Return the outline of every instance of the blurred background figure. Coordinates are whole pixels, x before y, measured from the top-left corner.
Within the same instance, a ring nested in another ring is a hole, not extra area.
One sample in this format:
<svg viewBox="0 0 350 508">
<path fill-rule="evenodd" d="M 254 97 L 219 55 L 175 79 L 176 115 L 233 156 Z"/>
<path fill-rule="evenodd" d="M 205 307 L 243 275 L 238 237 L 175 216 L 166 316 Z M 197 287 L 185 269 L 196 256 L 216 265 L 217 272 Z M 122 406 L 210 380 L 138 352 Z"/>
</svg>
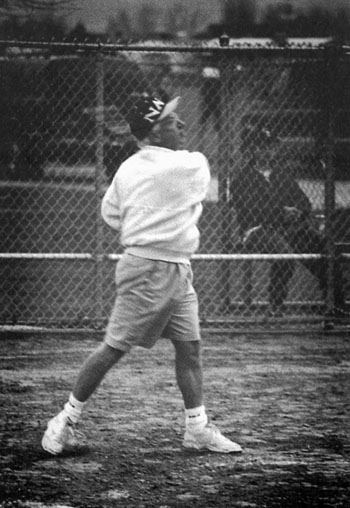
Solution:
<svg viewBox="0 0 350 508">
<path fill-rule="evenodd" d="M 313 219 L 311 202 L 299 185 L 291 169 L 282 162 L 282 152 L 279 138 L 266 129 L 261 129 L 253 133 L 247 129 L 243 134 L 243 149 L 245 156 L 243 165 L 232 179 L 230 191 L 231 203 L 236 212 L 243 252 L 251 253 L 286 254 L 296 253 L 303 254 L 326 254 L 326 239 L 316 226 Z M 282 259 L 271 261 L 270 267 L 268 291 L 270 308 L 270 314 L 280 316 L 285 311 L 283 306 L 288 294 L 288 286 L 295 269 L 294 260 Z M 325 293 L 327 285 L 327 258 L 319 259 L 304 259 L 300 261 L 317 279 L 321 290 Z M 334 277 L 335 290 L 334 295 L 335 311 L 341 314 L 345 312 L 344 284 L 340 264 L 336 263 Z"/>
<path fill-rule="evenodd" d="M 216 64 L 214 55 L 203 68 L 201 76 L 202 81 L 201 92 L 201 115 L 200 117 L 201 125 L 204 126 L 211 120 L 213 120 L 214 130 L 219 133 L 221 121 L 221 80 L 220 71 Z"/>
</svg>

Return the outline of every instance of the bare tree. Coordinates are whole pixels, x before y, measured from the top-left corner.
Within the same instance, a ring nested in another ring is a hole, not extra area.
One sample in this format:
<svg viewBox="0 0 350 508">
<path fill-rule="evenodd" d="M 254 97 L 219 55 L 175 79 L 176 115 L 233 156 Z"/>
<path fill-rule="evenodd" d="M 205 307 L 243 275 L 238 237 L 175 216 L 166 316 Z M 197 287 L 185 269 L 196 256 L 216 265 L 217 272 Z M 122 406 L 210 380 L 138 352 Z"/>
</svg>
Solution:
<svg viewBox="0 0 350 508">
<path fill-rule="evenodd" d="M 166 31 L 170 34 L 174 36 L 181 32 L 187 32 L 188 24 L 188 16 L 189 14 L 188 9 L 184 8 L 184 6 L 181 2 L 177 1 L 172 4 L 169 10 L 169 14 L 168 15 Z"/>
<path fill-rule="evenodd" d="M 0 0 L 0 17 L 6 17 L 10 16 L 15 17 L 27 17 L 35 13 L 51 13 L 56 11 L 56 9 L 64 10 L 65 12 L 69 9 L 72 10 L 77 8 L 77 0 Z"/>
</svg>

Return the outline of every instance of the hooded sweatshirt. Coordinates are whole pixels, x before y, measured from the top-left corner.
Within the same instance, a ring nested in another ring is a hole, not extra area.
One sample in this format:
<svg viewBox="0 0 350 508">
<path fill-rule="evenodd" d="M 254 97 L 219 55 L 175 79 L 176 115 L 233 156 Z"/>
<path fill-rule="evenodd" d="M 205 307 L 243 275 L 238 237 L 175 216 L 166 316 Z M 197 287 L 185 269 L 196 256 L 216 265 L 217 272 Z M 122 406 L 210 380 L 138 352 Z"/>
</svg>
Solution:
<svg viewBox="0 0 350 508">
<path fill-rule="evenodd" d="M 202 211 L 202 202 L 207 192 L 210 179 L 210 173 L 207 160 L 202 153 L 183 150 L 176 151 L 161 147 L 146 146 L 126 160 L 120 167 L 102 200 L 102 217 L 109 226 L 121 232 L 121 242 L 127 252 L 142 257 L 173 262 L 189 262 L 189 259 L 199 246 L 199 233 L 197 223 Z"/>
</svg>

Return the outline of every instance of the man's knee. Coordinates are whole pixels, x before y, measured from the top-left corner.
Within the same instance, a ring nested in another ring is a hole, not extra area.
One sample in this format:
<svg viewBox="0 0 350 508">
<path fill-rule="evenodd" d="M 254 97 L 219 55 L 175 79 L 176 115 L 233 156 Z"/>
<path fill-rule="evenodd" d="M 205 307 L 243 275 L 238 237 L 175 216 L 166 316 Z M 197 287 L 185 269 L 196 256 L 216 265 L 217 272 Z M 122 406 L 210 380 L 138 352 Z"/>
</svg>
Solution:
<svg viewBox="0 0 350 508">
<path fill-rule="evenodd" d="M 104 342 L 97 348 L 97 349 L 95 353 L 99 358 L 101 362 L 106 364 L 110 366 L 112 366 L 116 363 L 117 363 L 120 358 L 125 355 L 125 352 L 119 349 L 111 347 L 111 346 Z"/>
</svg>

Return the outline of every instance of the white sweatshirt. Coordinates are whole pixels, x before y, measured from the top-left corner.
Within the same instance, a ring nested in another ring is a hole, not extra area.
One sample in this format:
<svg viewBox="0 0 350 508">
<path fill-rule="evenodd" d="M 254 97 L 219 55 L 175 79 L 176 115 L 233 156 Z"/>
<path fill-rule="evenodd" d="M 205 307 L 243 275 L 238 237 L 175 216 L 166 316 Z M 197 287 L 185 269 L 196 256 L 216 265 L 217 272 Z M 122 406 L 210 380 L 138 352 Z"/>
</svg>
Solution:
<svg viewBox="0 0 350 508">
<path fill-rule="evenodd" d="M 202 201 L 207 193 L 210 177 L 208 162 L 202 153 L 183 150 L 175 151 L 165 148 L 153 146 L 146 146 L 123 163 L 120 167 L 102 200 L 102 217 L 109 226 L 121 232 L 121 242 L 127 252 L 143 257 L 173 262 L 188 262 L 190 257 L 199 246 L 199 234 L 197 223 L 202 211 Z"/>
</svg>

